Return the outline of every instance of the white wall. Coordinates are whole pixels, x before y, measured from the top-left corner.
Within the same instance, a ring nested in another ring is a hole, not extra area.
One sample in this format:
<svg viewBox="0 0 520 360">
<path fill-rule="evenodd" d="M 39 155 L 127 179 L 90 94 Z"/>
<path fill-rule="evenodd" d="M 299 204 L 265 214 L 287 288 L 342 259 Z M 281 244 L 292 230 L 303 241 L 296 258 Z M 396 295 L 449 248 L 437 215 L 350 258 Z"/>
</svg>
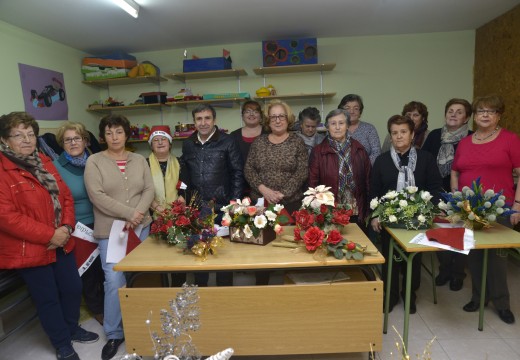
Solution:
<svg viewBox="0 0 520 360">
<path fill-rule="evenodd" d="M 323 108 L 325 114 L 336 107 L 343 96 L 349 93 L 357 93 L 363 97 L 366 107 L 361 119 L 373 123 L 377 127 L 382 141 L 386 133 L 386 120 L 393 114 L 400 113 L 404 104 L 412 100 L 423 101 L 428 107 L 430 129 L 440 127 L 443 122 L 444 104 L 452 97 L 472 98 L 475 31 L 461 31 L 456 32 L 404 35 L 329 38 L 318 38 L 318 61 L 324 63 L 333 62 L 337 65 L 333 72 L 324 72 L 324 92 L 337 92 L 334 98 L 325 100 Z M 172 80 L 161 83 L 160 88 L 151 84 L 146 84 L 110 87 L 109 91 L 96 89 L 81 83 L 80 62 L 84 54 L 78 51 L 4 23 L 0 21 L 0 43 L 2 47 L 1 67 L 4 72 L 0 96 L 0 114 L 24 109 L 18 70 L 18 62 L 59 71 L 64 74 L 67 88 L 70 120 L 82 121 L 97 135 L 97 121 L 103 115 L 89 113 L 84 109 L 94 100 L 110 96 L 128 103 L 137 99 L 140 93 L 159 90 L 174 94 L 186 85 Z M 202 58 L 221 56 L 223 47 L 230 50 L 234 68 L 244 68 L 249 75 L 241 78 L 240 90 L 248 92 L 253 96 L 256 90 L 263 85 L 263 78 L 254 74 L 253 68 L 262 66 L 261 42 L 195 48 L 188 48 L 188 57 L 194 54 Z M 270 75 L 266 82 L 275 86 L 279 94 L 316 92 L 320 90 L 320 73 L 303 73 L 288 75 Z M 124 113 L 135 124 L 167 124 L 172 126 L 179 122 L 191 122 L 191 109 L 169 108 L 162 111 L 129 111 Z M 182 71 L 183 49 L 168 50 L 133 54 L 140 61 L 148 60 L 160 67 L 162 74 Z M 188 81 L 194 93 L 238 92 L 237 80 L 230 78 Z M 217 109 L 217 122 L 221 127 L 233 130 L 241 126 L 239 107 Z M 288 101 L 296 114 L 306 106 L 315 106 L 321 109 L 320 100 Z M 138 151 L 146 155 L 149 151 L 147 144 L 137 144 Z M 60 123 L 45 121 L 41 127 L 49 127 Z M 176 141 L 174 152 L 179 155 L 181 143 Z"/>
</svg>

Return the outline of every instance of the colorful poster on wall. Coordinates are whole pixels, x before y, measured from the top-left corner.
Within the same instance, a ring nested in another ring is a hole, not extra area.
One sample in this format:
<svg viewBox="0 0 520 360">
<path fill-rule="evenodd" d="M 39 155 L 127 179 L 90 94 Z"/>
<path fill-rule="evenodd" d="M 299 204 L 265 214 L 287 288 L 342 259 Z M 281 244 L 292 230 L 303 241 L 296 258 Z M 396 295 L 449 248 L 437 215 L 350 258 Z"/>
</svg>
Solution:
<svg viewBox="0 0 520 360">
<path fill-rule="evenodd" d="M 63 74 L 55 71 L 18 63 L 19 71 L 23 94 L 25 111 L 30 114 L 37 120 L 68 120 L 68 106 L 66 96 L 66 92 Z"/>
</svg>

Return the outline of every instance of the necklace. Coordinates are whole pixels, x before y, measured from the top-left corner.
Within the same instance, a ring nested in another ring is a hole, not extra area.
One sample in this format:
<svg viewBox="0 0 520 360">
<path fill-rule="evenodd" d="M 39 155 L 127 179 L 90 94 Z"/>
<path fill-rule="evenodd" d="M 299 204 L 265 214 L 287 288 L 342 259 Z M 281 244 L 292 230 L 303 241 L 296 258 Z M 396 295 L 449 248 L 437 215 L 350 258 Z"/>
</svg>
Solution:
<svg viewBox="0 0 520 360">
<path fill-rule="evenodd" d="M 492 132 L 488 135 L 482 138 L 478 138 L 477 136 L 477 132 L 474 133 L 474 138 L 479 141 L 483 141 L 489 138 L 495 134 L 499 129 L 498 125 L 494 130 L 493 132 Z"/>
</svg>

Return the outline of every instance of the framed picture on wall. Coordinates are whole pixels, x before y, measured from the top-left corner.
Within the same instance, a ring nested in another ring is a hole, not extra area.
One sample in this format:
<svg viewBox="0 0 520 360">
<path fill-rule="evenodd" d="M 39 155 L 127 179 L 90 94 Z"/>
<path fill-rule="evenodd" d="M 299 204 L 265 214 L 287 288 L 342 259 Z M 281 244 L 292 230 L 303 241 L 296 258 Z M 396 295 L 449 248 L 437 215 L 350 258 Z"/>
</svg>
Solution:
<svg viewBox="0 0 520 360">
<path fill-rule="evenodd" d="M 19 63 L 19 71 L 25 108 L 25 111 L 30 114 L 37 120 L 68 120 L 68 108 L 65 84 L 63 74 L 52 70 L 41 68 Z"/>
</svg>

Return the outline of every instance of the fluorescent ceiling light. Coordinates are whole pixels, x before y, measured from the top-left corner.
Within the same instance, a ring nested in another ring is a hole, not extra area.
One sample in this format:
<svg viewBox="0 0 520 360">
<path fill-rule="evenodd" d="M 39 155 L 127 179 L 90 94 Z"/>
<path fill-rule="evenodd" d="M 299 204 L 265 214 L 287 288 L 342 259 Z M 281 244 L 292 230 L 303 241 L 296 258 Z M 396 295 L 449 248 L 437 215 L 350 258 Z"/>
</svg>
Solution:
<svg viewBox="0 0 520 360">
<path fill-rule="evenodd" d="M 136 18 L 138 17 L 139 7 L 139 5 L 132 0 L 111 0 L 117 5 L 124 10 L 133 17 Z"/>
</svg>

